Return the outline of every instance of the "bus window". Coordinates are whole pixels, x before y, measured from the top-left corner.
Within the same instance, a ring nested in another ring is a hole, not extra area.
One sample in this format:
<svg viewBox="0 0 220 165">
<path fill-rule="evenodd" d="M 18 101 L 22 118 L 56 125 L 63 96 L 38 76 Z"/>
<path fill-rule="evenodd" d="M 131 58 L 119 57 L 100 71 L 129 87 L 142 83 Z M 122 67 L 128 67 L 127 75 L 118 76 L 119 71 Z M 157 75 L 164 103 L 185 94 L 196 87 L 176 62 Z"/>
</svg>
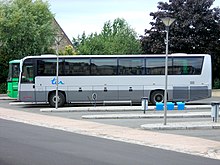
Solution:
<svg viewBox="0 0 220 165">
<path fill-rule="evenodd" d="M 24 83 L 33 83 L 34 81 L 34 76 L 33 72 L 34 74 L 33 69 L 33 64 L 24 64 L 22 72 L 22 78 L 21 82 Z"/>
<path fill-rule="evenodd" d="M 12 81 L 12 76 L 13 70 L 12 72 L 13 68 L 12 70 L 12 64 L 9 64 L 9 68 L 8 77 L 7 81 Z"/>
<path fill-rule="evenodd" d="M 53 58 L 55 59 L 41 59 L 37 60 L 37 76 L 55 76 L 56 74 L 57 63 L 57 59 Z M 63 60 L 61 59 L 59 59 L 59 75 L 63 75 L 63 67 L 62 63 L 63 65 Z"/>
<path fill-rule="evenodd" d="M 78 76 L 82 75 L 86 76 L 84 75 L 90 75 L 90 60 L 89 58 L 83 59 L 85 58 L 78 58 L 80 59 L 75 58 L 73 59 L 65 59 L 64 71 L 65 75 L 69 76 L 78 75 Z"/>
<path fill-rule="evenodd" d="M 183 75 L 200 75 L 201 73 L 203 61 L 203 57 L 175 57 L 173 60 L 173 74 L 176 75 L 180 74 Z"/>
<path fill-rule="evenodd" d="M 106 59 L 100 58 L 101 59 L 97 58 L 93 58 L 92 60 L 91 58 L 91 75 L 116 75 L 117 73 L 117 59 L 115 58 L 104 58 Z"/>
<path fill-rule="evenodd" d="M 119 75 L 143 75 L 144 73 L 144 58 L 119 58 Z"/>
<path fill-rule="evenodd" d="M 10 63 L 9 65 L 8 80 L 6 81 L 15 81 L 15 77 L 17 82 L 18 81 L 19 75 L 19 69 L 20 63 Z"/>
<path fill-rule="evenodd" d="M 155 57 L 155 58 L 153 57 L 151 58 L 146 58 L 146 74 L 149 75 L 165 75 L 165 58 L 163 57 L 157 57 L 159 58 Z M 168 58 L 168 74 L 172 74 L 172 59 L 170 58 Z"/>
<path fill-rule="evenodd" d="M 19 64 L 12 64 L 12 78 L 18 78 L 19 76 Z"/>
<path fill-rule="evenodd" d="M 146 58 L 146 74 L 149 75 L 163 75 L 165 74 L 164 70 L 165 72 L 165 58 Z"/>
</svg>

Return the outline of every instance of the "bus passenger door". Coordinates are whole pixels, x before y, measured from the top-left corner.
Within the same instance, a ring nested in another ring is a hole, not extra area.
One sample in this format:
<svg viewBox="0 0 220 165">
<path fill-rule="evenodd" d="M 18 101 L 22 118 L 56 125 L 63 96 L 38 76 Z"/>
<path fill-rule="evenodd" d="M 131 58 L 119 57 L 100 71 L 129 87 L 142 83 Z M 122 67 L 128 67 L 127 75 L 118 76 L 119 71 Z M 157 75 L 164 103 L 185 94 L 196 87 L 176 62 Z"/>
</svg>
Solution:
<svg viewBox="0 0 220 165">
<path fill-rule="evenodd" d="M 34 71 L 33 65 L 34 64 L 26 62 L 28 63 L 24 63 L 22 70 L 21 80 L 19 92 L 19 99 L 20 101 L 29 102 L 35 102 L 36 100 L 35 94 Z"/>
</svg>

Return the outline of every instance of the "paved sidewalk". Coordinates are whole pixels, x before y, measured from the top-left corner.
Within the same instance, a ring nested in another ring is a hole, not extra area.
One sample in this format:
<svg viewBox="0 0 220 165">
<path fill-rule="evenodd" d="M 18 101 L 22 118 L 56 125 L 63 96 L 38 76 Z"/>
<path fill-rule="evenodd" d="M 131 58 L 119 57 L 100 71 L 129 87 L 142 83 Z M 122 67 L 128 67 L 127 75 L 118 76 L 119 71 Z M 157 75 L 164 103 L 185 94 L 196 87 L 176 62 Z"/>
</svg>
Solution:
<svg viewBox="0 0 220 165">
<path fill-rule="evenodd" d="M 207 157 L 215 159 L 220 159 L 220 142 L 216 141 L 192 137 L 155 132 L 145 130 L 141 130 L 130 128 L 118 126 L 103 124 L 87 121 L 69 119 L 60 117 L 45 115 L 31 113 L 27 112 L 12 110 L 4 108 L 0 108 L 0 118 L 29 124 L 51 128 L 71 132 L 92 136 L 131 143 L 147 146 L 153 147 L 185 153 Z"/>
<path fill-rule="evenodd" d="M 220 129 L 220 122 L 216 122 L 218 123 L 212 122 L 211 113 L 211 105 L 186 105 L 184 110 L 172 110 L 167 112 L 167 118 L 204 118 L 202 117 L 210 118 L 210 122 L 200 123 L 202 122 L 195 122 L 191 123 L 187 122 L 181 123 L 173 123 L 173 122 L 166 125 L 160 124 L 145 124 L 139 127 L 143 128 L 141 129 L 154 130 L 169 130 L 174 129 L 172 130 L 195 129 Z M 143 111 L 141 106 L 98 106 L 96 107 L 69 107 L 54 109 L 56 108 L 48 108 L 40 109 L 41 112 L 57 112 L 55 113 L 64 112 L 69 112 L 88 111 L 92 111 L 103 112 L 103 113 L 104 114 L 92 115 L 84 115 L 83 114 L 82 119 L 129 119 L 150 118 L 164 118 L 164 111 L 155 111 L 155 106 L 149 106 L 148 109 L 145 114 L 143 113 L 121 113 L 105 114 L 104 112 L 107 111 L 113 112 L 118 111 L 116 112 L 125 111 L 135 111 L 139 112 Z M 208 112 L 199 112 L 193 110 L 200 110 L 202 109 L 210 109 L 210 111 Z"/>
<path fill-rule="evenodd" d="M 139 126 L 143 129 L 150 130 L 177 130 L 196 129 L 220 129 L 220 122 L 213 122 L 211 116 L 211 111 L 209 112 L 198 112 L 191 110 L 192 111 L 187 110 L 181 111 L 174 110 L 172 111 L 168 111 L 167 116 L 167 118 L 210 118 L 210 121 L 204 122 L 179 122 L 177 123 L 173 122 L 169 123 L 166 125 L 160 124 L 162 123 L 154 124 L 146 124 Z M 121 113 L 113 114 L 107 114 L 89 115 L 83 115 L 82 118 L 85 119 L 130 119 L 149 118 L 164 118 L 164 112 L 162 111 L 149 111 L 144 114 L 142 113 L 134 113 L 136 114 L 127 113 L 119 114 Z M 199 107 L 193 106 L 197 109 Z"/>
<path fill-rule="evenodd" d="M 172 122 L 168 123 L 165 125 L 161 124 L 163 123 L 153 124 L 147 124 L 141 125 L 141 129 L 142 128 L 146 130 L 189 130 L 208 129 L 220 129 L 220 122 L 214 122 L 208 121 L 210 122 L 180 122 L 176 123 Z"/>
<path fill-rule="evenodd" d="M 15 98 L 11 98 L 6 95 L 8 94 L 0 94 L 0 100 L 17 100 Z"/>
<path fill-rule="evenodd" d="M 149 118 L 163 118 L 164 116 L 164 112 L 162 111 L 157 111 L 155 110 L 155 106 L 148 106 L 148 110 L 146 110 L 146 114 L 142 113 L 144 109 L 140 106 L 91 106 L 89 107 L 64 107 L 56 109 L 54 108 L 43 108 L 39 110 L 42 112 L 50 112 L 54 113 L 65 112 L 82 112 L 86 111 L 95 112 L 103 112 L 103 114 L 95 115 L 84 115 L 83 114 L 82 119 L 128 119 Z M 210 122 L 202 123 L 170 123 L 165 126 L 161 124 L 157 124 L 149 125 L 148 124 L 140 126 L 143 129 L 154 130 L 152 129 L 161 130 L 168 130 L 175 129 L 173 130 L 182 129 L 220 129 L 220 123 L 217 123 L 211 122 L 211 105 L 186 105 L 184 110 L 180 110 L 182 111 L 175 109 L 167 112 L 167 118 L 204 118 L 202 117 L 210 118 Z M 202 109 L 210 109 L 210 111 L 206 112 L 198 112 L 192 110 L 200 110 Z M 36 104 L 34 103 L 13 102 L 9 104 Z M 118 112 L 123 112 L 124 111 L 135 111 L 140 113 L 125 113 L 121 114 Z M 106 110 L 108 112 L 116 112 L 118 113 L 112 114 L 105 114 Z"/>
<path fill-rule="evenodd" d="M 220 97 L 220 89 L 213 89 L 212 92 L 212 96 L 216 97 Z"/>
</svg>

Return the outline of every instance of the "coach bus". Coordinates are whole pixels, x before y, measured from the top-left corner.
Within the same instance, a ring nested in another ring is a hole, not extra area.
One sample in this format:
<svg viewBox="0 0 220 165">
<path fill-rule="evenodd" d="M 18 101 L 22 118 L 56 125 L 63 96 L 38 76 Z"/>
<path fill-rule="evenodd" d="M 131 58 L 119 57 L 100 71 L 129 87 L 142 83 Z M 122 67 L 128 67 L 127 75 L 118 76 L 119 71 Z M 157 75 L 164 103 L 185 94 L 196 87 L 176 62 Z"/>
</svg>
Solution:
<svg viewBox="0 0 220 165">
<path fill-rule="evenodd" d="M 7 83 L 7 95 L 12 98 L 17 98 L 18 93 L 18 89 L 19 75 L 20 64 L 20 60 L 13 60 L 9 62 L 9 69 Z"/>
<path fill-rule="evenodd" d="M 59 56 L 58 100 L 58 107 L 62 106 L 66 103 L 83 102 L 91 102 L 94 98 L 97 102 L 112 101 L 130 101 L 133 103 L 140 102 L 142 97 L 148 97 L 150 102 L 154 104 L 157 102 L 162 102 L 164 98 L 165 74 L 165 55 L 80 55 L 78 56 Z M 168 56 L 168 77 L 167 96 L 169 101 L 188 101 L 201 99 L 211 97 L 211 91 L 212 87 L 211 82 L 211 59 L 210 55 L 204 54 L 172 54 Z M 42 55 L 40 56 L 30 56 L 26 57 L 21 60 L 21 69 L 19 83 L 19 100 L 26 102 L 46 102 L 55 107 L 56 97 L 56 71 L 57 59 L 56 55 Z"/>
</svg>

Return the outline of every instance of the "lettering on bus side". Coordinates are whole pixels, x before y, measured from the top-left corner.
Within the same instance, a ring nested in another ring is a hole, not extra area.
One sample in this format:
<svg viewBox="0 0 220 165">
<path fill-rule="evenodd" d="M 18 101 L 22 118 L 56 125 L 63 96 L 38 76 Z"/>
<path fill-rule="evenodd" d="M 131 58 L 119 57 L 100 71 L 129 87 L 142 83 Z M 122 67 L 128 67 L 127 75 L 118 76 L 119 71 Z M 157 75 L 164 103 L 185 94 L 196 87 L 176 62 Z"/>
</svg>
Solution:
<svg viewBox="0 0 220 165">
<path fill-rule="evenodd" d="M 53 78 L 51 81 L 51 82 L 54 86 L 56 83 L 56 78 Z M 61 80 L 57 83 L 63 85 L 65 83 Z"/>
</svg>

